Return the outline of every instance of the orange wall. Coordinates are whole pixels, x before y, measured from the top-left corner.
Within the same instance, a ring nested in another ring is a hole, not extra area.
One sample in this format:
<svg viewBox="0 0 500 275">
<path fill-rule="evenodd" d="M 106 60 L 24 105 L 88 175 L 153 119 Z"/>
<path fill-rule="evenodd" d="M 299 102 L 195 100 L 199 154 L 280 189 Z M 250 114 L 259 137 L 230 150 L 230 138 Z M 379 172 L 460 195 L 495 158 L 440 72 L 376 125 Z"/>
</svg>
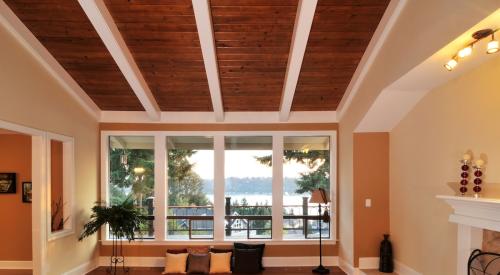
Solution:
<svg viewBox="0 0 500 275">
<path fill-rule="evenodd" d="M 15 172 L 17 175 L 17 190 L 15 194 L 0 194 L 0 261 L 32 261 L 31 204 L 22 202 L 22 181 L 31 181 L 31 137 L 29 136 L 14 134 L 2 134 L 0 137 L 0 150 L 1 154 L 0 163 L 0 172 Z"/>
<path fill-rule="evenodd" d="M 354 181 L 354 260 L 355 266 L 358 266 L 358 261 L 360 257 L 379 257 L 379 246 L 384 234 L 389 232 L 389 133 L 354 133 L 354 139 L 353 157 Z M 372 208 L 365 208 L 365 201 L 368 197 L 372 200 Z"/>
</svg>

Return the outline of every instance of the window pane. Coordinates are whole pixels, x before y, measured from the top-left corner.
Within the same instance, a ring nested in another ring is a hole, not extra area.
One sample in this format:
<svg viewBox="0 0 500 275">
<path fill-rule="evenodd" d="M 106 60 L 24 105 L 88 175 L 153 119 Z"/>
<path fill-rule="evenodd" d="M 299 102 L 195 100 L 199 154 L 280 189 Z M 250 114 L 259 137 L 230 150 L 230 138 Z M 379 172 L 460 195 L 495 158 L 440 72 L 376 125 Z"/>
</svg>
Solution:
<svg viewBox="0 0 500 275">
<path fill-rule="evenodd" d="M 149 220 L 141 229 L 137 234 L 137 238 L 154 238 L 154 232 L 153 223 L 154 217 L 153 213 L 154 187 L 154 137 L 140 136 L 111 136 L 109 139 L 109 158 L 110 176 L 109 197 L 111 205 L 117 205 L 128 199 L 133 200 L 134 205 L 138 208 L 143 215 L 147 216 Z"/>
<path fill-rule="evenodd" d="M 172 239 L 213 239 L 213 208 L 214 164 L 213 137 L 167 137 L 168 163 L 168 202 L 167 225 L 167 238 Z"/>
<path fill-rule="evenodd" d="M 225 227 L 225 233 L 226 239 L 271 238 L 272 218 L 271 214 L 272 202 L 272 137 L 254 137 L 244 136 L 242 137 L 225 137 L 225 210 L 226 214 Z"/>
<path fill-rule="evenodd" d="M 329 137 L 284 137 L 284 162 L 283 166 L 284 182 L 284 193 L 283 202 L 284 208 L 283 235 L 285 239 L 294 239 L 319 238 L 319 213 L 318 204 L 309 203 L 311 191 L 320 188 L 324 188 L 329 195 L 330 193 L 330 142 Z M 321 222 L 322 236 L 329 239 L 329 223 Z M 321 214 L 326 210 L 322 205 Z"/>
</svg>

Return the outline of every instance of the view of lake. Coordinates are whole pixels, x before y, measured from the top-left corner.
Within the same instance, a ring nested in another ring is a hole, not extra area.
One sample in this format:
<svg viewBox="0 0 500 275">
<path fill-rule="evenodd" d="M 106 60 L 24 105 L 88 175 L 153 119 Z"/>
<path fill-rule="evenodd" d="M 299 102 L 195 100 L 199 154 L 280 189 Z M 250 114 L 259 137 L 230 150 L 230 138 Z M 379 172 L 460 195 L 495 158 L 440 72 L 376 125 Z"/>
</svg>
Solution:
<svg viewBox="0 0 500 275">
<path fill-rule="evenodd" d="M 270 206 L 272 202 L 272 196 L 270 195 L 252 194 L 229 194 L 225 196 L 232 197 L 232 201 L 238 200 L 240 203 L 244 197 L 247 201 L 249 205 L 254 205 L 257 203 L 262 204 L 267 202 Z M 284 196 L 283 200 L 283 204 L 286 205 L 302 205 L 302 195 L 292 194 L 294 195 L 288 195 Z M 213 201 L 213 194 L 206 194 L 206 195 L 212 203 Z"/>
</svg>

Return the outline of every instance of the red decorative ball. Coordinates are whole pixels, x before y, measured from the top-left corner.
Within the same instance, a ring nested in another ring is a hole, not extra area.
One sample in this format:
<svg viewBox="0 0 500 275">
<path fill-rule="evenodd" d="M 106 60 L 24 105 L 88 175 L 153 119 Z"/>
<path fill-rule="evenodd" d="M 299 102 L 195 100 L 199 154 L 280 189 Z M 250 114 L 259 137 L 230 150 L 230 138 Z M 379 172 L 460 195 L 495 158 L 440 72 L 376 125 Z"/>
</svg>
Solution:
<svg viewBox="0 0 500 275">
<path fill-rule="evenodd" d="M 467 185 L 468 184 L 468 180 L 464 179 L 462 179 L 460 183 L 462 185 Z"/>
<path fill-rule="evenodd" d="M 461 167 L 462 171 L 468 171 L 469 170 L 469 166 L 467 165 L 462 165 Z"/>
<path fill-rule="evenodd" d="M 480 186 L 474 186 L 473 191 L 474 189 L 474 192 L 478 193 L 482 191 L 480 190 L 482 190 Z"/>
<path fill-rule="evenodd" d="M 478 185 L 482 183 L 482 180 L 479 178 L 475 178 L 474 180 L 474 184 Z"/>
<path fill-rule="evenodd" d="M 477 177 L 481 177 L 483 175 L 482 171 L 478 170 L 477 169 L 474 173 L 475 176 Z"/>
<path fill-rule="evenodd" d="M 461 175 L 462 178 L 468 178 L 469 174 L 466 172 L 462 172 Z"/>
<path fill-rule="evenodd" d="M 467 187 L 461 186 L 463 187 L 459 187 L 461 188 L 459 189 L 462 194 L 466 193 L 467 191 Z"/>
</svg>

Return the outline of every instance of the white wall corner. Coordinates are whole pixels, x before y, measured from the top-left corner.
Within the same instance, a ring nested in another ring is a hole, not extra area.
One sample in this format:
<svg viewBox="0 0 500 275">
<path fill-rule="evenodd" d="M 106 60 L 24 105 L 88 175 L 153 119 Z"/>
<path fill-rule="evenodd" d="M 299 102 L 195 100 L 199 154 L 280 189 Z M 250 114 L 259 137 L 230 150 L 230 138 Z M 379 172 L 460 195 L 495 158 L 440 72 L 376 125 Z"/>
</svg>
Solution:
<svg viewBox="0 0 500 275">
<path fill-rule="evenodd" d="M 359 268 L 355 268 L 352 264 L 345 260 L 346 259 L 339 258 L 339 266 L 346 274 L 351 275 L 360 275 L 360 271 Z"/>
</svg>

